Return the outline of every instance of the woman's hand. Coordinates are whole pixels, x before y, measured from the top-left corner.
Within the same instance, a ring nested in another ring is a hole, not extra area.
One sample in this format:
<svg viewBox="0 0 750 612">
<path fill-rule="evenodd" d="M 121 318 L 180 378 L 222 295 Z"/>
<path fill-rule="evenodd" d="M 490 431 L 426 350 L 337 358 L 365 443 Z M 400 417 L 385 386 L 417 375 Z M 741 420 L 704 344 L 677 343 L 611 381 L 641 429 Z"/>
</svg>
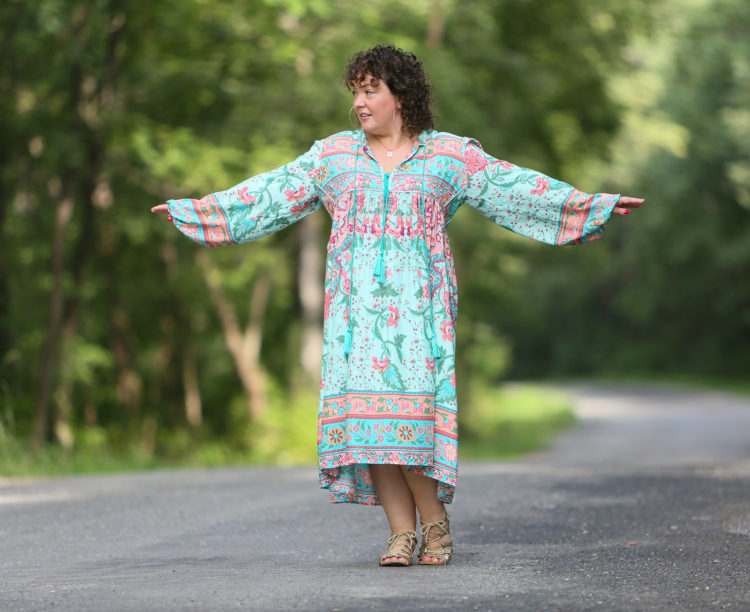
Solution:
<svg viewBox="0 0 750 612">
<path fill-rule="evenodd" d="M 621 196 L 617 204 L 612 212 L 615 214 L 625 215 L 629 214 L 632 210 L 640 207 L 645 202 L 645 198 L 637 198 Z"/>
<path fill-rule="evenodd" d="M 150 211 L 156 214 L 168 216 L 169 214 L 168 204 L 161 204 L 152 207 Z"/>
</svg>

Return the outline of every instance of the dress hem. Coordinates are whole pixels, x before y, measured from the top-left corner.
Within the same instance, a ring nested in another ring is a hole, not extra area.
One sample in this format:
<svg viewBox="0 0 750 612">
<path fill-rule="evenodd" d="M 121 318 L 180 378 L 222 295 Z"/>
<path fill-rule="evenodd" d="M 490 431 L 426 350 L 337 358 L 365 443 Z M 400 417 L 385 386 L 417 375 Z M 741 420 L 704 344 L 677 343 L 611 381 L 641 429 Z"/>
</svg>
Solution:
<svg viewBox="0 0 750 612">
<path fill-rule="evenodd" d="M 354 503 L 362 505 L 380 505 L 369 471 L 369 464 L 404 465 L 411 471 L 428 477 L 437 481 L 437 498 L 444 503 L 451 503 L 455 492 L 456 480 L 456 472 L 443 468 L 426 458 L 421 463 L 417 463 L 412 459 L 408 461 L 393 461 L 381 456 L 379 461 L 370 461 L 363 463 L 354 459 L 336 466 L 319 466 L 319 477 L 321 489 L 329 489 L 331 503 Z"/>
</svg>

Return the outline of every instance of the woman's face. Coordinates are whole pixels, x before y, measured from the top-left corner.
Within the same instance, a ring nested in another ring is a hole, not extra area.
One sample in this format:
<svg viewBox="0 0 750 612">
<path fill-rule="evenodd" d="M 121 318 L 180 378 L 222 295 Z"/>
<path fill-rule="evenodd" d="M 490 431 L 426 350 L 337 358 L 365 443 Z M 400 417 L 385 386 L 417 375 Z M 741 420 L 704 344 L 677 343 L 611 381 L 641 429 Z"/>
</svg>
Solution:
<svg viewBox="0 0 750 612">
<path fill-rule="evenodd" d="M 379 135 L 384 135 L 400 131 L 401 127 L 400 105 L 383 80 L 375 80 L 367 73 L 360 82 L 353 87 L 353 107 L 360 121 L 362 128 L 367 132 Z"/>
</svg>

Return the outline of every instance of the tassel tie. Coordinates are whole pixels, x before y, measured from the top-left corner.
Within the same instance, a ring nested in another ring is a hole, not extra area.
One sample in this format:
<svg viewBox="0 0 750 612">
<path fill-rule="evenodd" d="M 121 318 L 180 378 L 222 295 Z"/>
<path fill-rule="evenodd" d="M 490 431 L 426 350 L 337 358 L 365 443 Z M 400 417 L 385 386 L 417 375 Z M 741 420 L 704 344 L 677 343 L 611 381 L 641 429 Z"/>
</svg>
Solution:
<svg viewBox="0 0 750 612">
<path fill-rule="evenodd" d="M 436 362 L 442 357 L 437 340 L 437 336 L 435 330 L 435 322 L 433 306 L 432 278 L 430 264 L 430 251 L 427 239 L 427 224 L 425 194 L 425 176 L 427 152 L 426 148 L 422 143 L 423 151 L 422 178 L 421 185 L 420 206 L 423 224 L 422 244 L 424 249 L 425 265 L 428 287 L 428 297 L 430 320 L 425 333 L 430 343 L 432 357 Z"/>
<path fill-rule="evenodd" d="M 344 342 L 344 351 L 345 359 L 348 361 L 352 348 L 353 336 L 353 327 L 351 310 L 353 283 L 354 255 L 354 244 L 356 237 L 356 219 L 358 203 L 357 198 L 357 180 L 358 160 L 360 148 L 362 143 L 360 139 L 355 154 L 355 158 L 353 182 L 353 203 L 352 222 L 350 226 L 351 243 L 350 250 L 350 263 L 349 278 L 350 286 L 348 294 L 347 311 L 347 329 Z"/>
<path fill-rule="evenodd" d="M 378 255 L 373 272 L 373 276 L 381 286 L 386 282 L 386 271 L 384 251 L 385 247 L 384 238 L 385 240 L 387 217 L 389 209 L 390 200 L 389 183 L 389 174 L 385 173 L 383 178 L 384 184 L 383 207 L 383 217 L 381 231 L 381 237 L 378 249 Z"/>
</svg>

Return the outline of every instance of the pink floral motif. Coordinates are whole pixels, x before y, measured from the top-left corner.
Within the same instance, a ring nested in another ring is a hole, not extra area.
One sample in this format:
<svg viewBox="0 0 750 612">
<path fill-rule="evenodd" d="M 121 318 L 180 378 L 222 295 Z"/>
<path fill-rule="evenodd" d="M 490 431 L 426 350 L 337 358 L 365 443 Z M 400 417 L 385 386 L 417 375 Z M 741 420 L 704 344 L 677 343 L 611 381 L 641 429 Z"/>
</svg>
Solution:
<svg viewBox="0 0 750 612">
<path fill-rule="evenodd" d="M 549 189 L 549 185 L 550 181 L 542 176 L 538 176 L 536 180 L 537 187 L 529 192 L 535 195 L 542 195 Z"/>
<path fill-rule="evenodd" d="M 373 486 L 373 482 L 370 474 L 369 469 L 363 472 L 360 477 L 361 479 L 362 484 L 367 487 L 371 487 Z"/>
<path fill-rule="evenodd" d="M 303 204 L 295 206 L 291 206 L 290 209 L 290 213 L 295 214 L 299 213 L 311 208 L 313 206 L 313 202 L 312 201 L 308 201 Z"/>
<path fill-rule="evenodd" d="M 430 372 L 434 372 L 435 368 L 435 360 L 431 358 L 425 358 L 426 366 L 427 368 Z"/>
<path fill-rule="evenodd" d="M 466 147 L 465 160 L 466 166 L 468 173 L 473 174 L 479 173 L 486 167 L 488 162 L 481 149 L 481 145 L 478 143 L 474 143 L 474 146 Z"/>
<path fill-rule="evenodd" d="M 367 234 L 368 230 L 368 221 L 367 217 L 364 217 L 361 222 L 358 222 L 355 228 L 355 232 L 362 238 Z"/>
<path fill-rule="evenodd" d="M 443 447 L 443 452 L 445 459 L 452 462 L 457 460 L 457 449 L 455 444 L 451 443 L 447 444 Z"/>
<path fill-rule="evenodd" d="M 381 220 L 379 214 L 374 214 L 371 219 L 370 230 L 371 235 L 379 237 L 381 233 Z"/>
<path fill-rule="evenodd" d="M 304 186 L 303 186 L 296 190 L 288 189 L 284 191 L 284 195 L 286 196 L 288 201 L 299 201 L 305 198 L 305 190 Z"/>
<path fill-rule="evenodd" d="M 406 231 L 405 229 L 404 220 L 403 216 L 399 216 L 395 222 L 388 223 L 387 228 L 387 234 L 396 237 L 400 236 L 404 236 Z"/>
<path fill-rule="evenodd" d="M 242 204 L 249 205 L 256 202 L 256 197 L 248 193 L 248 187 L 243 187 L 237 192 L 237 196 Z"/>
<path fill-rule="evenodd" d="M 386 356 L 382 361 L 377 360 L 374 356 L 372 359 L 373 363 L 373 367 L 380 372 L 387 370 L 389 366 L 389 357 Z"/>
<path fill-rule="evenodd" d="M 412 211 L 414 215 L 419 214 L 420 210 L 420 198 L 419 194 L 414 193 L 416 194 L 413 194 L 411 199 Z"/>
<path fill-rule="evenodd" d="M 387 320 L 387 325 L 393 327 L 398 326 L 399 314 L 398 310 L 394 305 L 389 305 L 388 310 L 390 314 Z"/>
<path fill-rule="evenodd" d="M 451 324 L 449 320 L 444 320 L 441 324 L 442 337 L 444 341 L 453 341 L 453 329 Z"/>
</svg>

